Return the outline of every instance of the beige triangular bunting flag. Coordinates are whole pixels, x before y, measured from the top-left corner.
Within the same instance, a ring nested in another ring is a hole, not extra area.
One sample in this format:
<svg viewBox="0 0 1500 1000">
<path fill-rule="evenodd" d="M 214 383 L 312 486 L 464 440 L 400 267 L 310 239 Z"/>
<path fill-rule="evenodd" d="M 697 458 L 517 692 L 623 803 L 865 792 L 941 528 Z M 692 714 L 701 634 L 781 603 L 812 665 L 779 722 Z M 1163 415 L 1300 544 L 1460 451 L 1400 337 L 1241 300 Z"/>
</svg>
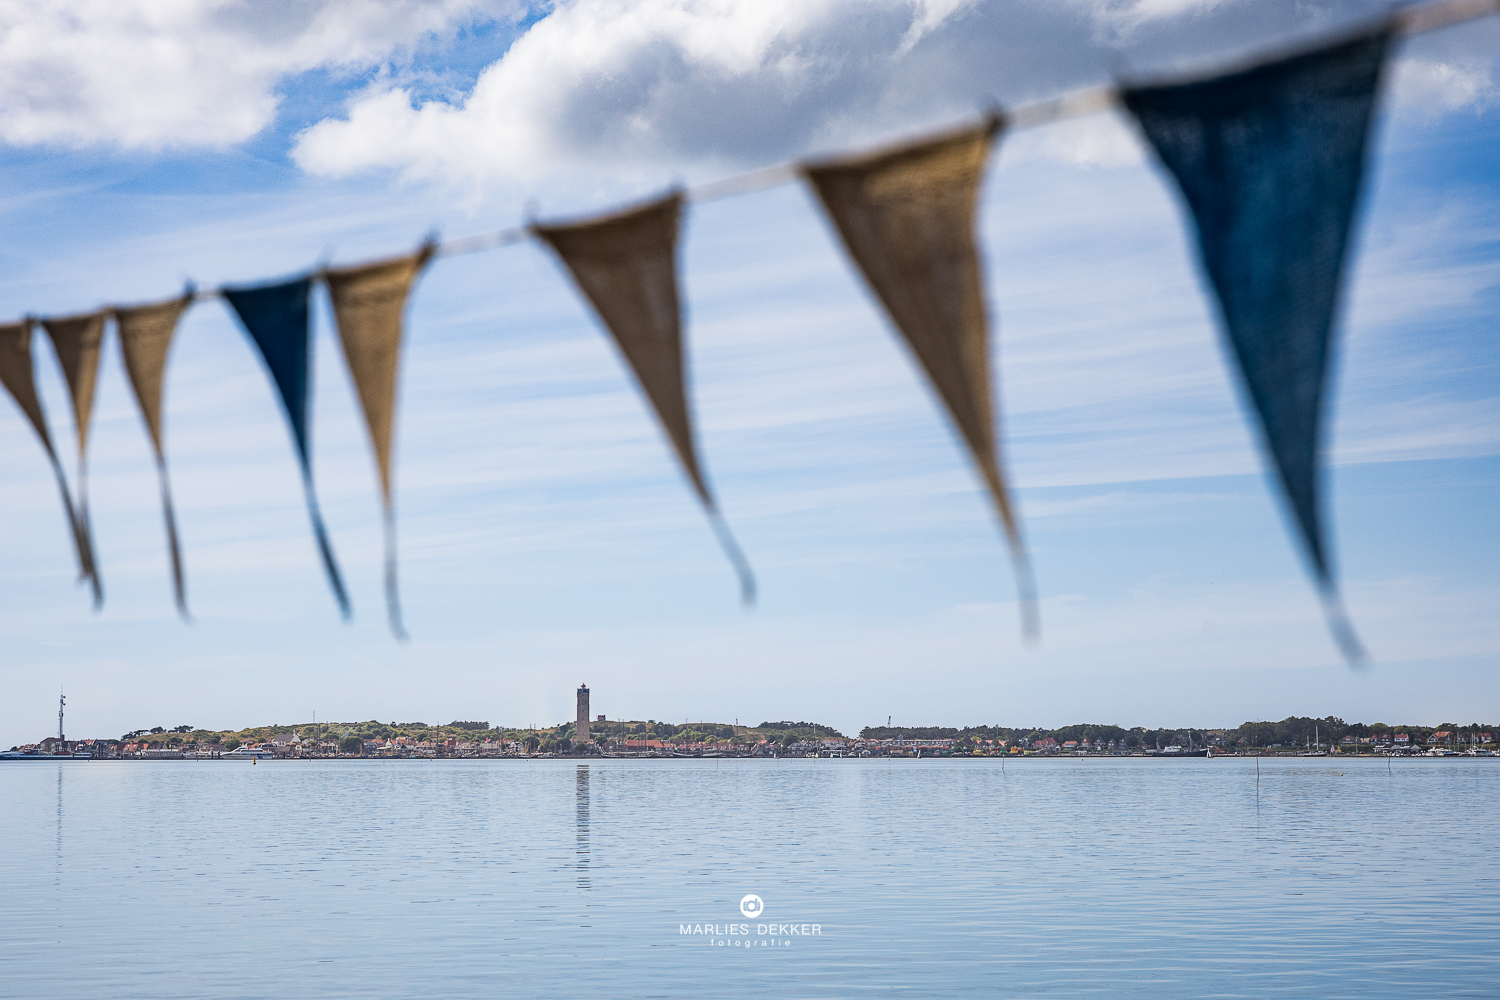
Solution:
<svg viewBox="0 0 1500 1000">
<path fill-rule="evenodd" d="M 163 389 L 166 362 L 180 317 L 194 299 L 190 291 L 181 297 L 155 304 L 113 310 L 128 376 L 150 436 L 156 460 L 170 555 L 176 605 L 183 618 L 188 619 L 180 546 L 164 456 L 162 424 Z"/>
<path fill-rule="evenodd" d="M 40 439 L 54 473 L 79 562 L 80 578 L 94 580 L 93 555 L 87 539 L 80 526 L 62 468 L 57 456 L 35 385 L 31 321 L 0 325 L 0 379 L 28 419 Z M 95 593 L 97 602 L 98 592 L 96 584 Z"/>
<path fill-rule="evenodd" d="M 92 552 L 86 456 L 98 369 L 107 313 L 99 312 L 62 318 L 42 319 L 42 324 L 52 342 L 68 386 L 73 406 L 78 453 L 76 513 L 79 526 Z M 102 583 L 96 560 L 91 575 L 97 604 L 102 603 Z"/>
<path fill-rule="evenodd" d="M 963 437 L 991 495 L 1008 540 L 1018 576 L 1024 626 L 1029 636 L 1036 632 L 1035 592 L 1028 560 L 999 462 L 989 363 L 989 337 L 982 272 L 974 230 L 979 190 L 994 141 L 1002 123 L 993 117 L 981 125 L 880 153 L 807 165 L 804 171 L 835 225 L 847 249 L 922 366 Z"/>
<path fill-rule="evenodd" d="M 376 457 L 383 502 L 386 551 L 386 591 L 389 621 L 394 634 L 405 639 L 397 589 L 391 453 L 396 390 L 404 323 L 404 311 L 411 285 L 433 255 L 436 246 L 427 244 L 415 254 L 367 265 L 324 271 L 335 313 L 344 354 L 361 402 Z"/>
<path fill-rule="evenodd" d="M 684 197 L 676 192 L 643 206 L 573 224 L 532 226 L 533 231 L 555 250 L 621 350 L 666 431 L 693 486 L 708 511 L 716 533 L 739 574 L 745 602 L 754 601 L 754 575 L 719 513 L 697 455 L 686 390 L 681 315 L 675 254 Z"/>
<path fill-rule="evenodd" d="M 97 375 L 107 313 L 102 311 L 84 315 L 41 320 L 42 324 L 52 342 L 70 391 L 80 454 L 86 451 L 91 419 Z"/>
</svg>

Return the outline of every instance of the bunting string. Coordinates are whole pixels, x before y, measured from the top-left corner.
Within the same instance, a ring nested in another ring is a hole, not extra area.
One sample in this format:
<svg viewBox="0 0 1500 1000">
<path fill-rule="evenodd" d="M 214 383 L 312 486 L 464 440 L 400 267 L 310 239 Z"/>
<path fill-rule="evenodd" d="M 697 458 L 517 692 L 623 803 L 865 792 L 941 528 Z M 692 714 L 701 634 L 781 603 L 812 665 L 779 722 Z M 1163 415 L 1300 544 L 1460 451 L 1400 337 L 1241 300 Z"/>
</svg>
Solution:
<svg viewBox="0 0 1500 1000">
<path fill-rule="evenodd" d="M 383 507 L 386 605 L 392 634 L 405 638 L 397 584 L 393 451 L 398 378 L 411 287 L 431 260 L 538 240 L 551 249 L 615 345 L 660 424 L 751 604 L 755 577 L 720 510 L 700 455 L 692 418 L 678 263 L 680 224 L 684 207 L 801 180 L 810 186 L 848 255 L 933 389 L 986 487 L 1014 564 L 1025 636 L 1038 633 L 1036 589 L 1018 515 L 1004 473 L 990 365 L 991 334 L 974 216 L 991 149 L 1000 134 L 1123 107 L 1181 195 L 1222 332 L 1339 647 L 1351 664 L 1365 657 L 1338 592 L 1321 506 L 1324 410 L 1341 294 L 1375 106 L 1392 41 L 1500 12 L 1500 0 L 1431 0 L 1303 50 L 1175 80 L 1087 88 L 989 115 L 972 125 L 862 155 L 780 164 L 669 193 L 651 202 L 574 221 L 531 224 L 440 242 L 430 240 L 412 254 L 351 267 L 322 268 L 283 282 L 187 291 L 174 300 L 41 320 L 68 385 L 78 445 L 76 498 L 70 490 L 35 388 L 31 318 L 0 326 L 0 380 L 36 431 L 57 480 L 80 568 L 99 608 L 104 600 L 88 512 L 87 448 L 100 351 L 111 315 L 157 463 L 176 605 L 188 620 L 182 560 L 163 442 L 163 393 L 167 358 L 180 315 L 195 301 L 223 297 L 255 346 L 277 393 L 291 433 L 317 548 L 337 604 L 347 620 L 352 610 L 314 490 L 308 411 L 311 355 L 309 293 L 318 280 L 327 286 L 345 359 L 371 440 Z"/>
</svg>

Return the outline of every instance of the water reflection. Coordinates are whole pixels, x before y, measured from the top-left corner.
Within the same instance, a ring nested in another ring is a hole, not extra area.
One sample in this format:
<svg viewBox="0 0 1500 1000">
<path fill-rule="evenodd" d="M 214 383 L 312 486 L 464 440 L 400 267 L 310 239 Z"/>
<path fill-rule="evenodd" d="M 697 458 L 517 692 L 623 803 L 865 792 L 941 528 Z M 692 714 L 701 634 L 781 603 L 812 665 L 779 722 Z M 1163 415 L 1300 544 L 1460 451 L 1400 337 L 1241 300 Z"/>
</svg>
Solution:
<svg viewBox="0 0 1500 1000">
<path fill-rule="evenodd" d="M 578 764 L 576 771 L 576 847 L 577 888 L 590 889 L 590 839 L 589 820 L 590 798 L 590 773 L 588 764 Z"/>
<path fill-rule="evenodd" d="M 63 775 L 65 768 L 63 764 L 59 762 L 57 766 L 56 799 L 56 851 L 55 874 L 59 883 L 61 878 L 62 858 L 63 812 Z"/>
</svg>

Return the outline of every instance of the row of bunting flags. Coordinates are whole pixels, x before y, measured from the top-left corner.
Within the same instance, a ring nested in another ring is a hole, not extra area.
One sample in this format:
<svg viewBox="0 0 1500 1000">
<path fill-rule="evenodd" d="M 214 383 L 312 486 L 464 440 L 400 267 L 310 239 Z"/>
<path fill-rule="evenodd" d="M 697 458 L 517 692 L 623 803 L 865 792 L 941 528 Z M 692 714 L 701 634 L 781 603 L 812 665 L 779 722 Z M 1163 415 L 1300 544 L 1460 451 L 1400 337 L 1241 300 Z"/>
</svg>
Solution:
<svg viewBox="0 0 1500 1000">
<path fill-rule="evenodd" d="M 1201 266 L 1216 299 L 1221 325 L 1316 581 L 1337 643 L 1352 662 L 1364 655 L 1341 607 L 1323 524 L 1319 487 L 1324 404 L 1334 324 L 1375 104 L 1395 19 L 1332 43 L 1213 78 L 1122 88 L 1118 96 L 1179 188 L 1196 229 Z M 990 333 L 975 219 L 981 183 L 1006 118 L 998 112 L 974 126 L 874 153 L 799 166 L 856 266 L 930 381 L 980 474 L 1013 557 L 1026 635 L 1038 631 L 1033 574 L 1001 462 L 990 363 Z M 308 426 L 310 291 L 321 280 L 330 294 L 341 344 L 373 445 L 383 503 L 388 614 L 393 633 L 404 636 L 396 580 L 392 440 L 404 313 L 413 283 L 441 248 L 430 242 L 407 256 L 352 268 L 326 269 L 286 282 L 219 290 L 263 359 L 291 429 L 318 552 L 337 603 L 347 618 L 351 605 L 315 497 Z M 530 226 L 529 232 L 551 248 L 612 337 L 661 424 L 735 569 L 746 601 L 754 600 L 754 577 L 721 516 L 698 453 L 687 393 L 677 252 L 685 195 L 679 190 L 647 204 L 574 223 Z M 32 319 L 0 327 L 0 378 L 35 430 L 56 475 L 80 570 L 99 607 L 103 592 L 89 521 L 86 456 L 97 369 L 108 318 L 113 318 L 129 378 L 155 452 L 177 608 L 188 617 L 183 560 L 171 502 L 163 440 L 163 382 L 179 317 L 199 297 L 191 290 L 166 302 L 38 321 L 53 346 L 70 393 L 77 436 L 76 489 L 70 490 L 39 400 L 33 376 Z"/>
</svg>

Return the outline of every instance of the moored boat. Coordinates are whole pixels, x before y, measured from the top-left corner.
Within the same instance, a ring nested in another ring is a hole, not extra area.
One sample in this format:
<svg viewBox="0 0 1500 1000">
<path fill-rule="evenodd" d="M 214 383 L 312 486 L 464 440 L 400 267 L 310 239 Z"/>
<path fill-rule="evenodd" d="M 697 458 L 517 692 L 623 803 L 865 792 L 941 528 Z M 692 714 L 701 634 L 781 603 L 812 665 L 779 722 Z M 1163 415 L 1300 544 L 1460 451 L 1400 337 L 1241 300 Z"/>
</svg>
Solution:
<svg viewBox="0 0 1500 1000">
<path fill-rule="evenodd" d="M 1153 752 L 1148 752 L 1146 756 L 1159 758 L 1206 757 L 1211 756 L 1209 748 L 1197 749 L 1186 749 L 1180 746 L 1173 745 Z"/>
<path fill-rule="evenodd" d="M 241 746 L 231 751 L 222 754 L 220 758 L 225 760 L 260 759 L 275 759 L 276 755 L 271 751 L 262 747 Z"/>
<path fill-rule="evenodd" d="M 93 754 L 85 752 L 46 752 L 39 750 L 29 750 L 13 749 L 8 751 L 0 752 L 0 761 L 48 761 L 89 760 L 93 759 Z"/>
</svg>

